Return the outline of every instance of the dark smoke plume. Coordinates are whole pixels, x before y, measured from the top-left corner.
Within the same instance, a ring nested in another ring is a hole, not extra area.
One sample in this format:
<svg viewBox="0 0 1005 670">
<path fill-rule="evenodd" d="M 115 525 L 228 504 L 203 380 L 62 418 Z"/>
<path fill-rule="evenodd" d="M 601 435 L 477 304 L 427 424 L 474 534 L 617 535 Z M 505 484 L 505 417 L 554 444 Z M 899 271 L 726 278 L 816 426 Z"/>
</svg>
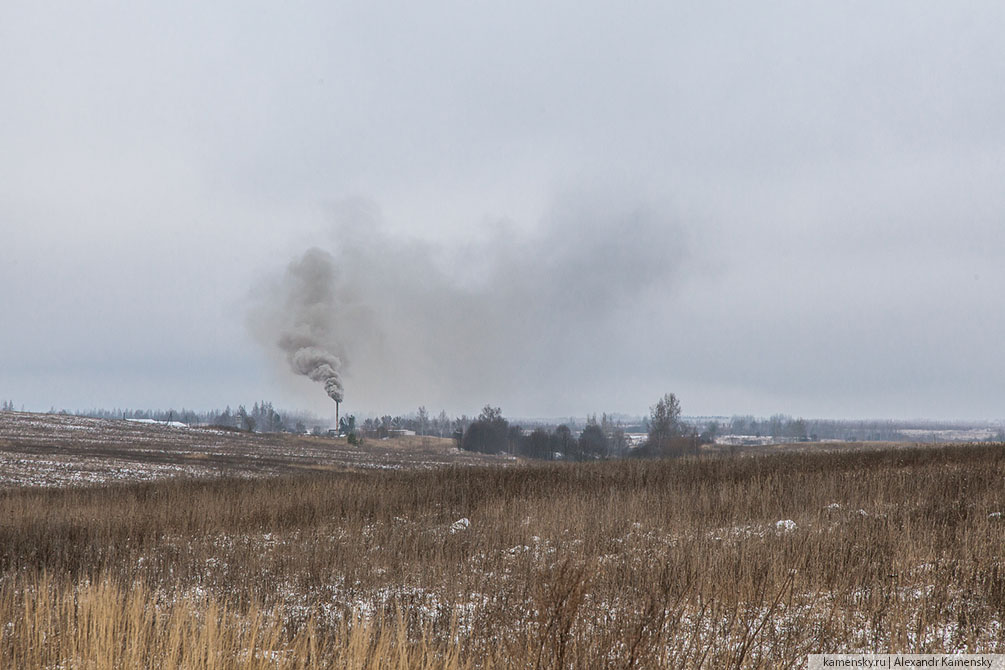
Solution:
<svg viewBox="0 0 1005 670">
<path fill-rule="evenodd" d="M 339 403 L 343 401 L 344 391 L 340 375 L 338 371 L 341 367 L 341 362 L 337 357 L 322 349 L 312 346 L 293 349 L 289 356 L 290 363 L 294 371 L 324 385 L 326 392 L 334 401 Z"/>
<path fill-rule="evenodd" d="M 483 228 L 462 243 L 437 243 L 387 231 L 375 206 L 361 199 L 338 204 L 334 213 L 337 222 L 330 252 L 313 248 L 290 264 L 283 275 L 262 293 L 251 324 L 265 345 L 278 348 L 295 372 L 325 384 L 333 398 L 342 394 L 342 375 L 350 383 L 353 402 L 365 409 L 407 409 L 421 404 L 467 411 L 491 400 L 517 411 L 551 412 L 568 405 L 595 406 L 615 392 L 608 380 L 650 374 L 651 363 L 639 356 L 640 342 L 658 322 L 664 324 L 686 255 L 684 230 L 662 209 L 589 193 L 559 197 L 531 231 L 503 224 Z"/>
<path fill-rule="evenodd" d="M 311 249 L 300 258 L 290 263 L 282 280 L 264 290 L 267 297 L 252 315 L 251 324 L 262 340 L 274 342 L 284 354 L 291 370 L 323 385 L 328 396 L 337 403 L 342 403 L 344 396 L 342 377 L 343 361 L 333 351 L 338 350 L 338 343 L 333 339 L 334 325 L 338 309 L 333 288 L 335 269 L 331 255 L 319 249 Z"/>
</svg>

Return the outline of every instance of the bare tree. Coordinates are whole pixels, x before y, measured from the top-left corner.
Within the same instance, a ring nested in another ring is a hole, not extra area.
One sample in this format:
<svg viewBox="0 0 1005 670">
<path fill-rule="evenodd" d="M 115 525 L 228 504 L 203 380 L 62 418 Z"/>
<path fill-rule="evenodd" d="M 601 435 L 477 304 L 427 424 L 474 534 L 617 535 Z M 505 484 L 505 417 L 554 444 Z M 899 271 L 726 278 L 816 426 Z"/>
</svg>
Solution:
<svg viewBox="0 0 1005 670">
<path fill-rule="evenodd" d="M 667 393 L 652 407 L 650 413 L 648 446 L 650 452 L 654 455 L 670 456 L 684 453 L 683 427 L 680 420 L 681 412 L 680 403 L 674 393 Z"/>
<path fill-rule="evenodd" d="M 419 435 L 423 435 L 427 434 L 429 423 L 429 414 L 425 406 L 419 406 L 417 413 L 417 426 Z"/>
</svg>

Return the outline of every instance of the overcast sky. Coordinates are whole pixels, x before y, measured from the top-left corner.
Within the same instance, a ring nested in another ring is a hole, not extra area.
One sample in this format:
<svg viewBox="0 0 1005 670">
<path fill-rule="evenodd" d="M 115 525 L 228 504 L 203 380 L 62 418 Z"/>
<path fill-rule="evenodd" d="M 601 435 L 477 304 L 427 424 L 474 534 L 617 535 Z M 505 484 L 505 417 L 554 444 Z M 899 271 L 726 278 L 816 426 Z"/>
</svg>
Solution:
<svg viewBox="0 0 1005 670">
<path fill-rule="evenodd" d="M 440 2 L 5 2 L 0 6 L 0 397 L 30 409 L 107 407 L 210 408 L 267 399 L 279 406 L 331 411 L 323 389 L 289 370 L 260 315 L 277 318 L 289 273 L 312 247 L 331 263 L 336 330 L 329 339 L 344 363 L 345 411 L 405 412 L 419 406 L 473 414 L 489 402 L 510 416 L 555 416 L 610 411 L 644 414 L 663 392 L 677 392 L 686 415 L 788 414 L 810 417 L 1005 418 L 1005 40 L 1005 5 L 999 2 Z"/>
</svg>

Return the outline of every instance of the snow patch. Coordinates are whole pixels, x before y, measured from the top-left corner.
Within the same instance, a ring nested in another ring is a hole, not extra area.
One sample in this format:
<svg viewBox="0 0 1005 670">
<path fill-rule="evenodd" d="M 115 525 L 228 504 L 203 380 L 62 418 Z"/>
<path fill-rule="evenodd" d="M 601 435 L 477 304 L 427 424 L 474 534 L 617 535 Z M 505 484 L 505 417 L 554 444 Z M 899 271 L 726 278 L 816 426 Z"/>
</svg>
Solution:
<svg viewBox="0 0 1005 670">
<path fill-rule="evenodd" d="M 126 421 L 137 423 L 158 425 L 175 428 L 189 428 L 188 424 L 176 421 L 160 421 L 152 419 L 126 419 Z"/>
</svg>

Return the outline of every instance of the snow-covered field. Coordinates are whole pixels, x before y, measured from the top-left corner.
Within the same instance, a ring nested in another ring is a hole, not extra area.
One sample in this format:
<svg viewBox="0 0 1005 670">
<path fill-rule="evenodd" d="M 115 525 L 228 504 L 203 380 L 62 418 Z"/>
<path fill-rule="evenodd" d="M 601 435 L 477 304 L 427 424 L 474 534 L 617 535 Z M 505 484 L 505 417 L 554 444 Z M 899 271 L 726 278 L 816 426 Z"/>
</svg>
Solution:
<svg viewBox="0 0 1005 670">
<path fill-rule="evenodd" d="M 452 441 L 429 437 L 412 437 L 381 441 L 366 441 L 362 447 L 349 446 L 345 440 L 283 434 L 259 434 L 187 426 L 183 424 L 85 418 L 70 415 L 0 412 L 0 486 L 43 486 L 52 487 L 126 481 L 143 481 L 178 477 L 267 476 L 316 469 L 369 468 L 424 468 L 455 464 L 472 464 L 500 462 L 499 458 L 457 451 Z"/>
<path fill-rule="evenodd" d="M 1001 432 L 1001 427 L 984 427 L 978 428 L 944 429 L 937 430 L 931 429 L 903 429 L 899 431 L 907 440 L 925 442 L 969 442 L 992 441 L 998 439 Z"/>
</svg>

